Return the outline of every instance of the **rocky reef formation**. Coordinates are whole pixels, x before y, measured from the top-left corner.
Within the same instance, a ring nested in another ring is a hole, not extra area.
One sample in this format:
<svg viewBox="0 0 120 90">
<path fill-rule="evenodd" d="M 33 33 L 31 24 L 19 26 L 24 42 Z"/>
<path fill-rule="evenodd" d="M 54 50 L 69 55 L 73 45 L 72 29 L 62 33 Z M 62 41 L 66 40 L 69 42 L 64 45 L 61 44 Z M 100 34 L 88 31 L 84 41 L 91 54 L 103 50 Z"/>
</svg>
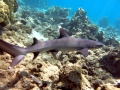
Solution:
<svg viewBox="0 0 120 90">
<path fill-rule="evenodd" d="M 119 42 L 120 40 L 118 34 L 119 36 L 120 31 L 116 29 L 111 26 L 110 26 L 106 28 L 99 28 L 99 29 L 101 33 L 101 35 L 105 38 L 101 38 L 101 40 L 99 39 L 101 41 L 105 43 L 107 45 L 111 45 L 115 47 L 118 47 L 119 46 Z M 96 37 L 99 38 L 101 37 Z"/>
<path fill-rule="evenodd" d="M 118 49 L 113 49 L 115 50 L 111 50 L 108 55 L 106 55 L 99 61 L 102 66 L 102 68 L 103 68 L 107 71 L 111 73 L 114 77 L 120 77 L 120 64 L 119 66 L 120 62 L 120 50 Z"/>
<path fill-rule="evenodd" d="M 105 28 L 107 27 L 109 23 L 108 22 L 108 18 L 106 17 L 104 17 L 100 19 L 98 23 L 99 26 Z"/>
<path fill-rule="evenodd" d="M 108 45 L 115 46 L 113 47 L 118 47 L 119 46 L 119 42 L 114 38 L 108 38 L 110 39 L 106 40 L 105 44 Z"/>
<path fill-rule="evenodd" d="M 58 6 L 53 6 L 49 8 L 45 13 L 45 15 L 51 19 L 52 20 L 51 23 L 55 24 L 64 23 L 68 21 L 68 19 L 66 18 L 68 15 L 68 9 L 66 8 L 62 8 Z M 48 18 L 48 20 L 49 20 L 49 19 Z"/>
<path fill-rule="evenodd" d="M 73 35 L 75 37 L 79 37 L 88 39 L 97 40 L 103 42 L 104 42 L 104 34 L 103 34 L 100 32 L 98 32 L 98 26 L 93 24 L 91 24 L 91 23 L 86 15 L 86 11 L 81 8 L 79 8 L 76 13 L 75 13 L 71 19 L 72 20 L 70 20 L 66 22 L 61 24 L 65 29 L 66 27 L 66 31 L 67 31 L 69 35 Z"/>
<path fill-rule="evenodd" d="M 13 13 L 17 11 L 18 6 L 16 0 L 0 0 L 0 25 L 3 26 L 7 26 L 5 25 L 9 24 L 14 21 L 14 18 Z"/>
<path fill-rule="evenodd" d="M 111 57 L 113 56 L 116 61 L 117 59 L 119 63 L 119 51 L 115 51 L 108 47 L 109 48 L 104 48 L 96 50 L 89 51 L 90 55 L 86 58 L 81 55 L 77 54 L 75 53 L 77 52 L 59 52 L 57 55 L 57 59 L 54 59 L 51 53 L 44 53 L 46 52 L 40 53 L 40 54 L 35 60 L 31 60 L 33 59 L 33 54 L 31 53 L 27 54 L 23 61 L 13 69 L 7 69 L 7 68 L 9 64 L 5 61 L 12 58 L 9 54 L 5 53 L 0 53 L 0 80 L 1 78 L 0 84 L 0 88 L 1 90 L 12 89 L 29 89 L 27 90 L 34 89 L 32 90 L 37 89 L 50 90 L 54 89 L 71 90 L 102 90 L 102 88 L 106 88 L 103 90 L 111 90 L 108 88 L 114 88 L 115 90 L 119 89 L 118 85 L 117 84 L 117 80 L 113 79 L 113 74 L 106 71 L 108 69 L 112 72 L 116 71 L 118 74 L 119 70 L 113 69 L 115 70 L 111 71 L 112 67 L 114 67 L 113 64 Z M 11 43 L 21 46 L 28 46 L 23 42 L 27 42 L 25 41 L 28 40 L 29 44 L 32 43 L 31 39 L 27 38 L 29 34 L 28 34 L 23 33 L 22 37 L 20 33 L 20 32 L 11 31 L 11 33 L 6 27 L 6 29 L 5 33 L 1 36 L 1 38 Z M 10 37 L 14 32 L 15 37 Z M 120 64 L 116 63 L 118 67 L 118 69 Z M 109 62 L 110 63 L 106 65 L 104 62 L 108 63 Z M 107 67 L 109 64 L 111 68 Z M 102 69 L 106 67 L 106 70 Z M 110 85 L 108 84 L 107 86 L 107 83 L 111 83 Z M 110 62 L 108 61 L 111 60 Z"/>
<path fill-rule="evenodd" d="M 15 0 L 3 0 L 9 7 L 10 12 L 11 14 L 17 11 L 18 7 L 17 1 Z"/>
<path fill-rule="evenodd" d="M 119 47 L 115 50 L 114 47 L 106 46 L 106 47 L 93 50 L 89 50 L 89 55 L 88 57 L 84 57 L 81 55 L 76 53 L 76 51 L 72 52 L 58 52 L 58 53 L 55 59 L 50 52 L 40 52 L 39 56 L 35 59 L 33 61 L 33 55 L 32 53 L 28 53 L 25 57 L 20 64 L 18 64 L 15 68 L 9 69 L 8 70 L 9 63 L 6 63 L 6 60 L 11 60 L 12 56 L 4 52 L 0 52 L 0 89 L 3 90 L 7 90 L 11 89 L 22 90 L 63 90 L 119 90 L 120 88 L 119 79 L 120 75 L 118 74 L 120 70 L 119 63 L 119 57 L 120 51 Z M 2 39 L 6 41 L 19 46 L 26 47 L 32 45 L 33 41 L 32 38 L 35 37 L 39 40 L 44 40 L 49 39 L 58 38 L 59 34 L 57 30 L 57 24 L 59 24 L 63 26 L 69 34 L 75 37 L 81 37 L 91 39 L 98 40 L 102 42 L 105 42 L 104 32 L 102 31 L 98 31 L 98 27 L 95 25 L 90 23 L 85 11 L 81 8 L 79 8 L 77 12 L 73 16 L 71 20 L 56 22 L 55 23 L 56 19 L 48 14 L 44 13 L 44 12 L 40 11 L 39 12 L 32 8 L 20 7 L 19 10 L 20 11 L 15 14 L 16 19 L 12 25 L 8 25 L 2 29 L 4 29 L 4 30 L 0 37 Z M 52 9 L 60 15 L 62 16 L 59 17 L 65 18 L 67 17 L 66 10 L 61 8 L 57 7 L 61 11 L 59 12 L 55 10 L 57 9 Z M 64 12 L 65 15 L 63 15 L 59 14 L 59 13 Z M 52 14 L 54 15 L 55 14 L 52 10 Z M 45 12 L 48 12 L 50 11 L 49 10 Z"/>
</svg>

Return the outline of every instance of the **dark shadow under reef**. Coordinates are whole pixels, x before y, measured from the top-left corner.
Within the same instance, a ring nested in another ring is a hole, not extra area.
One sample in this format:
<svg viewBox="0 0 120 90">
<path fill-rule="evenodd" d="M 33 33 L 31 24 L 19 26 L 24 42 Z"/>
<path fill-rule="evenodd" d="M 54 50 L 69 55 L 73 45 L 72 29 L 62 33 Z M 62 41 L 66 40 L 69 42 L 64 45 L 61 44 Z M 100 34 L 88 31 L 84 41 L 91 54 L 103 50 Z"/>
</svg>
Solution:
<svg viewBox="0 0 120 90">
<path fill-rule="evenodd" d="M 114 78 L 120 78 L 120 50 L 116 49 L 114 51 L 113 49 L 110 53 L 109 51 L 109 54 L 104 56 L 104 57 L 101 58 L 101 60 L 99 60 L 99 62 L 101 66 L 101 68 L 105 70 L 111 74 Z"/>
<path fill-rule="evenodd" d="M 4 30 L 4 29 L 0 24 L 0 35 L 2 35 L 2 33 Z"/>
</svg>

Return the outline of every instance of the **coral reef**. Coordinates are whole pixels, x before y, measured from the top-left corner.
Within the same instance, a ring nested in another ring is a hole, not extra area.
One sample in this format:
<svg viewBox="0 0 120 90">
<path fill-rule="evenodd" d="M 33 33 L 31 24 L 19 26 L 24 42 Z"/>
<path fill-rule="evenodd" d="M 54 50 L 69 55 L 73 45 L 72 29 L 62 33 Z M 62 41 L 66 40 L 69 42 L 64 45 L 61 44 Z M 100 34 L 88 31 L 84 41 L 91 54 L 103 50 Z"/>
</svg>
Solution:
<svg viewBox="0 0 120 90">
<path fill-rule="evenodd" d="M 107 45 L 111 45 L 115 47 L 118 47 L 119 46 L 119 42 L 120 40 L 118 35 L 120 34 L 120 31 L 115 29 L 116 28 L 114 28 L 110 26 L 109 27 L 102 29 L 104 28 L 100 29 L 101 35 L 100 33 L 96 38 L 99 38 L 98 40 L 100 40 L 100 41 L 105 43 Z M 101 36 L 101 37 L 100 39 L 99 35 Z M 103 36 L 103 39 L 102 37 Z"/>
<path fill-rule="evenodd" d="M 13 13 L 17 11 L 18 6 L 16 0 L 0 0 L 0 25 L 3 26 L 7 26 L 5 25 L 9 24 L 14 21 L 14 18 Z"/>
<path fill-rule="evenodd" d="M 58 6 L 53 6 L 49 8 L 45 13 L 46 16 L 47 14 L 47 18 L 48 16 L 51 20 L 52 19 L 51 23 L 59 24 L 60 23 L 64 23 L 68 21 L 68 19 L 66 18 L 68 15 L 68 9 L 66 8 L 62 8 Z"/>
<path fill-rule="evenodd" d="M 79 8 L 70 21 L 63 24 L 62 26 L 66 28 L 70 36 L 71 35 L 72 35 L 76 37 L 87 38 L 87 39 L 98 40 L 104 36 L 101 36 L 100 38 L 100 35 L 98 39 L 97 36 L 99 34 L 98 29 L 99 28 L 95 25 L 90 23 L 90 22 L 87 16 L 86 17 L 86 12 L 81 8 Z"/>
<path fill-rule="evenodd" d="M 12 13 L 17 11 L 18 7 L 17 1 L 15 0 L 3 0 L 9 7 L 10 12 L 12 15 Z"/>
<path fill-rule="evenodd" d="M 116 50 L 111 50 L 108 55 L 106 55 L 99 61 L 102 66 L 102 68 L 103 68 L 107 71 L 111 73 L 114 77 L 120 77 L 120 64 L 119 66 L 120 62 L 120 49 L 114 49 Z"/>
<path fill-rule="evenodd" d="M 78 9 L 78 10 L 74 15 L 71 20 L 66 26 L 70 27 L 68 28 L 70 32 L 69 31 L 70 35 L 71 35 L 81 30 L 84 31 L 85 31 L 85 30 L 87 27 L 89 23 L 88 17 L 86 17 L 86 12 L 81 8 Z M 88 30 L 88 32 L 89 32 L 89 31 Z M 73 32 L 73 33 L 72 34 L 72 32 Z"/>
<path fill-rule="evenodd" d="M 101 32 L 97 33 L 96 38 L 101 42 L 105 42 L 104 34 L 103 31 L 99 31 Z"/>
<path fill-rule="evenodd" d="M 97 49 L 95 50 L 89 50 L 89 56 L 87 57 L 83 57 L 82 55 L 78 54 L 75 52 L 58 52 L 56 58 L 53 58 L 52 54 L 48 52 L 40 52 L 39 56 L 35 59 L 33 61 L 33 55 L 32 53 L 28 53 L 25 57 L 21 63 L 14 68 L 10 69 L 8 69 L 9 63 L 6 63 L 6 60 L 11 60 L 12 56 L 4 52 L 0 52 L 0 90 L 10 90 L 8 89 L 15 90 L 69 90 L 118 90 L 120 89 L 119 85 L 120 69 L 119 63 L 120 59 L 119 55 L 120 53 L 120 48 L 114 49 L 114 47 L 106 46 L 107 47 Z M 73 37 L 80 37 L 98 40 L 105 43 L 106 41 L 104 35 L 105 32 L 101 31 L 98 31 L 98 27 L 95 25 L 90 23 L 85 11 L 83 9 L 79 8 L 78 10 L 72 18 L 71 20 L 66 21 L 62 21 L 55 23 L 55 19 L 52 15 L 50 16 L 45 13 L 41 11 L 36 11 L 35 9 L 28 7 L 23 7 L 23 6 L 19 8 L 19 12 L 18 13 L 17 11 L 15 15 L 16 19 L 12 25 L 8 25 L 5 27 L 3 27 L 4 30 L 0 37 L 2 39 L 6 41 L 19 46 L 26 47 L 32 45 L 33 41 L 32 38 L 35 37 L 39 40 L 43 40 L 55 38 L 58 38 L 59 34 L 56 23 L 57 24 L 63 23 L 61 24 L 71 36 L 73 33 Z M 58 13 L 63 12 L 64 15 L 59 14 L 62 18 L 66 19 L 67 14 L 64 10 L 64 8 L 60 8 L 56 7 L 61 10 L 59 11 L 61 12 L 57 11 Z M 116 46 L 119 44 L 115 39 L 111 39 L 107 42 L 112 45 Z M 104 31 L 113 32 L 114 28 L 109 27 Z M 52 8 L 54 9 L 51 9 L 56 11 L 58 9 Z M 53 16 L 55 14 L 52 10 L 52 12 Z M 45 37 L 41 36 L 44 35 Z"/>
<path fill-rule="evenodd" d="M 99 26 L 105 28 L 107 27 L 109 23 L 108 22 L 108 18 L 106 17 L 104 17 L 100 19 L 98 23 Z"/>
<path fill-rule="evenodd" d="M 111 45 L 115 47 L 118 47 L 119 46 L 119 42 L 114 38 L 108 38 L 110 39 L 106 40 L 105 44 L 107 45 Z"/>
<path fill-rule="evenodd" d="M 68 9 L 66 8 L 62 8 L 58 6 L 53 6 L 51 7 L 44 13 L 50 17 L 54 17 L 52 18 L 57 17 L 63 17 L 64 18 L 68 16 Z"/>
<path fill-rule="evenodd" d="M 4 26 L 10 23 L 9 17 L 10 19 L 10 13 L 8 5 L 6 4 L 1 0 L 0 3 L 0 25 L 3 26 Z"/>
</svg>

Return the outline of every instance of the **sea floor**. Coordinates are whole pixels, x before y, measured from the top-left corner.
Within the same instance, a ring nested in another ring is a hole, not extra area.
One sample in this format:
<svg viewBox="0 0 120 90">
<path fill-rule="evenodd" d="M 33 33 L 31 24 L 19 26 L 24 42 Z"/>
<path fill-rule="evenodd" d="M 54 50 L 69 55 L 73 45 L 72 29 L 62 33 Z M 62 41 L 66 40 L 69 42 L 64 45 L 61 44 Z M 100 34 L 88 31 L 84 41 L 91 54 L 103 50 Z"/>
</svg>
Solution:
<svg viewBox="0 0 120 90">
<path fill-rule="evenodd" d="M 10 64 L 6 61 L 8 60 L 12 60 L 13 58 L 12 56 L 4 52 L 5 53 L 0 53 L 0 90 L 120 90 L 120 47 L 115 48 L 111 46 L 105 46 L 105 47 L 97 49 L 89 50 L 89 54 L 86 58 L 80 54 L 76 54 L 76 51 L 72 52 L 62 52 L 60 50 L 55 59 L 50 52 L 40 52 L 39 56 L 35 59 L 33 61 L 33 53 L 28 53 L 25 57 L 18 65 L 13 68 L 10 69 L 8 68 Z M 36 20 L 35 21 L 34 16 L 29 16 L 26 18 L 22 18 L 21 11 L 19 11 L 19 13 L 15 15 L 17 19 L 15 23 L 15 24 L 4 27 L 2 33 L 0 37 L 3 40 L 12 44 L 17 45 L 21 47 L 27 47 L 33 44 L 33 37 L 37 37 L 38 40 L 43 41 L 47 40 L 52 39 L 59 36 L 59 33 L 57 29 L 57 25 L 53 24 L 49 22 L 41 22 L 41 18 L 40 20 Z M 35 22 L 37 23 L 32 23 Z"/>
<path fill-rule="evenodd" d="M 106 48 L 102 48 L 93 50 L 89 50 L 89 56 L 85 58 L 81 55 L 74 52 L 59 52 L 56 59 L 53 57 L 51 53 L 42 52 L 39 55 L 35 60 L 31 59 L 33 58 L 33 54 L 32 53 L 28 53 L 22 61 L 15 67 L 11 69 L 8 69 L 9 63 L 6 62 L 6 60 L 12 59 L 11 55 L 4 53 L 0 54 L 0 90 L 103 90 L 102 88 L 104 88 L 104 90 L 119 90 L 119 85 L 117 86 L 118 85 L 120 76 L 118 74 L 118 77 L 114 75 L 114 73 L 119 74 L 119 71 L 120 67 L 115 64 L 116 62 L 120 63 L 119 53 L 120 53 L 119 49 L 116 50 L 112 47 L 104 47 Z M 9 32 L 10 31 L 5 31 L 1 38 L 8 42 L 24 47 L 25 47 L 24 43 L 27 41 L 31 40 L 30 38 L 26 38 L 27 34 L 26 33 L 26 37 L 22 36 L 17 32 L 13 31 Z M 8 37 L 13 34 L 13 32 L 16 38 L 12 37 Z M 119 67 L 117 68 L 113 68 L 113 66 Z M 24 37 L 25 38 L 27 39 L 25 41 Z"/>
</svg>

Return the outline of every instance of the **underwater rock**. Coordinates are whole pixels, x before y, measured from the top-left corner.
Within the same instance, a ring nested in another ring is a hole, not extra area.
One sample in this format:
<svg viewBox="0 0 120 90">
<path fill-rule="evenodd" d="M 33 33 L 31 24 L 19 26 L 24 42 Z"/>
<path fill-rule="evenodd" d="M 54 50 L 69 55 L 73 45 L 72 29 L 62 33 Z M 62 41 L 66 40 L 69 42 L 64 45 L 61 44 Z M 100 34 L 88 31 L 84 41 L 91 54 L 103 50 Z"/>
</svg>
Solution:
<svg viewBox="0 0 120 90">
<path fill-rule="evenodd" d="M 86 16 L 86 12 L 81 8 L 79 8 L 72 18 L 69 23 L 65 23 L 64 27 L 65 25 L 65 29 L 66 27 L 69 31 L 69 33 L 68 31 L 69 35 L 73 35 L 78 32 L 85 31 L 86 31 L 88 26 L 89 22 L 88 18 Z"/>
<path fill-rule="evenodd" d="M 0 3 L 0 25 L 2 26 L 6 26 L 6 25 L 11 23 L 15 20 L 14 19 L 13 13 L 17 11 L 18 6 L 16 0 L 1 0 Z"/>
<path fill-rule="evenodd" d="M 115 38 L 117 35 L 118 37 L 116 29 L 114 27 L 110 26 L 106 28 L 105 31 L 106 39 L 113 38 L 111 37 Z M 119 32 L 118 33 L 119 35 Z"/>
<path fill-rule="evenodd" d="M 114 38 L 109 38 L 109 39 L 105 41 L 106 46 L 107 45 L 111 45 L 115 47 L 118 47 L 119 46 L 119 42 Z"/>
<path fill-rule="evenodd" d="M 100 30 L 100 32 L 104 32 L 104 42 L 106 42 L 106 45 L 113 45 L 115 47 L 117 47 L 120 39 L 119 38 L 120 31 L 111 26 L 106 27 L 108 28 L 100 28 L 99 32 Z M 117 45 L 114 45 L 115 43 Z M 111 41 L 111 42 L 110 43 L 110 41 Z"/>
<path fill-rule="evenodd" d="M 97 33 L 96 38 L 99 40 L 97 41 L 104 42 L 104 40 L 105 40 L 103 31 L 101 31 Z"/>
<path fill-rule="evenodd" d="M 37 12 L 35 13 L 37 17 L 44 18 L 44 16 L 45 16 L 43 12 Z"/>
<path fill-rule="evenodd" d="M 4 29 L 5 31 L 9 30 L 10 31 L 18 31 L 19 29 L 20 28 L 16 25 L 17 26 L 13 25 L 7 25 Z M 8 34 L 8 36 L 9 36 L 9 35 Z"/>
<path fill-rule="evenodd" d="M 98 29 L 97 25 L 93 24 L 91 24 L 87 16 L 86 15 L 86 11 L 84 9 L 80 8 L 79 8 L 75 14 L 74 14 L 72 18 L 69 22 L 65 22 L 67 23 L 60 25 L 66 28 L 69 35 L 73 35 L 75 37 L 88 38 L 86 39 L 98 40 L 98 38 L 96 38 L 97 32 L 98 34 Z"/>
<path fill-rule="evenodd" d="M 88 27 L 88 31 L 89 29 L 91 34 L 92 32 L 93 36 L 97 34 L 98 30 L 98 27 L 97 26 L 93 24 L 94 25 L 89 25 Z"/>
<path fill-rule="evenodd" d="M 15 0 L 3 0 L 9 7 L 10 12 L 13 13 L 17 11 L 18 7 L 17 1 Z"/>
<path fill-rule="evenodd" d="M 120 90 L 120 88 L 115 87 L 114 85 L 109 84 L 104 86 L 101 88 L 104 90 Z"/>
<path fill-rule="evenodd" d="M 51 7 L 44 13 L 50 17 L 54 17 L 52 18 L 57 17 L 63 17 L 64 18 L 68 16 L 68 9 L 66 8 L 62 8 L 58 6 L 53 6 Z"/>
<path fill-rule="evenodd" d="M 62 8 L 58 6 L 53 6 L 49 8 L 45 13 L 46 16 L 54 20 L 51 22 L 52 24 L 52 22 L 58 24 L 60 23 L 64 23 L 69 20 L 65 18 L 68 16 L 68 9 L 66 8 Z"/>
<path fill-rule="evenodd" d="M 117 50 L 118 49 L 114 49 L 112 50 L 99 61 L 102 66 L 102 68 L 106 70 L 106 71 L 111 73 L 114 77 L 120 77 L 120 50 L 119 49 Z"/>
<path fill-rule="evenodd" d="M 13 23 L 15 18 L 14 19 L 14 14 L 13 13 L 17 11 L 18 7 L 17 1 L 15 0 L 3 0 L 8 6 L 9 7 L 10 15 L 9 19 L 11 23 Z"/>
<path fill-rule="evenodd" d="M 114 73 L 118 75 L 120 70 L 119 67 L 119 51 L 112 51 L 110 50 L 112 49 L 108 47 L 106 48 L 101 48 L 93 50 L 89 50 L 89 55 L 88 57 L 84 57 L 81 55 L 75 53 L 77 52 L 58 52 L 57 57 L 57 59 L 53 58 L 52 54 L 51 53 L 41 52 L 37 58 L 33 60 L 33 54 L 31 53 L 27 54 L 23 60 L 19 65 L 14 68 L 14 71 L 10 71 L 7 69 L 9 64 L 5 62 L 7 61 L 5 60 L 11 60 L 12 58 L 11 56 L 5 53 L 0 53 L 0 89 L 3 90 L 15 89 L 18 90 L 18 89 L 22 90 L 26 89 L 31 90 L 63 90 L 94 90 L 94 87 L 96 87 L 96 90 L 102 90 L 104 86 L 105 87 L 106 87 L 106 83 L 110 83 L 114 84 L 115 79 L 112 76 Z M 57 30 L 57 25 L 53 24 L 54 20 L 46 15 L 42 12 L 37 12 L 33 10 L 35 9 L 24 10 L 27 8 L 21 7 L 19 12 L 17 12 L 16 18 L 17 18 L 14 24 L 5 26 L 4 28 L 4 32 L 0 37 L 2 39 L 13 44 L 25 47 L 32 45 L 33 41 L 32 39 L 34 35 L 36 37 L 44 35 L 50 39 L 54 38 L 58 38 L 59 34 Z M 76 18 L 78 17 L 78 21 L 75 19 L 77 23 L 78 24 L 73 24 L 69 25 L 71 21 L 66 22 L 66 21 L 64 21 L 65 17 L 60 17 L 61 22 L 65 22 L 62 24 L 66 29 L 69 34 L 75 34 L 72 36 L 79 37 L 83 37 L 98 40 L 104 41 L 104 35 L 102 31 L 98 33 L 98 27 L 95 25 L 90 23 L 90 22 L 86 16 L 86 12 L 81 9 L 80 8 L 73 19 Z M 34 34 L 33 36 L 31 35 L 32 31 L 34 31 L 40 34 Z M 25 12 L 25 17 L 22 12 L 21 14 L 22 11 Z M 110 61 L 114 59 L 114 62 Z M 38 40 L 42 39 L 40 37 Z M 118 54 L 116 57 L 116 53 Z M 13 84 L 11 87 L 11 83 Z M 111 54 L 110 51 L 112 52 Z M 113 59 L 112 57 L 113 54 Z M 117 67 L 118 69 L 115 68 Z M 110 89 L 105 89 L 108 90 Z"/>
<path fill-rule="evenodd" d="M 71 32 L 77 32 L 78 31 L 77 28 L 81 28 L 84 32 L 84 30 L 87 26 L 89 23 L 89 21 L 87 17 L 86 16 L 86 12 L 81 8 L 78 9 L 78 10 L 74 15 L 71 20 L 69 24 L 68 24 L 70 28 L 69 28 Z"/>
<path fill-rule="evenodd" d="M 50 25 L 46 27 L 42 32 L 45 37 L 50 39 L 57 38 L 59 36 L 59 32 L 57 31 L 53 28 L 52 29 L 52 25 L 51 27 Z M 51 32 L 52 32 L 52 33 L 51 34 Z"/>
<path fill-rule="evenodd" d="M 21 15 L 22 13 L 22 18 L 26 18 L 30 16 L 28 15 L 31 15 L 31 12 L 28 10 L 22 10 Z"/>
<path fill-rule="evenodd" d="M 87 90 L 93 90 L 91 87 L 90 83 L 89 82 L 84 76 L 81 72 L 81 67 L 79 66 L 75 66 L 72 64 L 69 63 L 65 65 L 62 69 L 59 76 L 59 82 L 60 82 L 64 83 L 60 86 L 57 86 L 58 89 L 62 89 L 63 88 L 68 90 L 68 89 L 72 90 L 70 89 L 77 90 L 82 90 L 80 89 Z"/>
<path fill-rule="evenodd" d="M 10 23 L 10 13 L 8 5 L 6 4 L 2 1 L 0 1 L 0 24 L 1 26 L 5 26 Z"/>
<path fill-rule="evenodd" d="M 107 27 L 109 23 L 108 22 L 108 18 L 106 17 L 104 17 L 100 19 L 98 25 L 101 27 L 106 28 Z"/>
</svg>

